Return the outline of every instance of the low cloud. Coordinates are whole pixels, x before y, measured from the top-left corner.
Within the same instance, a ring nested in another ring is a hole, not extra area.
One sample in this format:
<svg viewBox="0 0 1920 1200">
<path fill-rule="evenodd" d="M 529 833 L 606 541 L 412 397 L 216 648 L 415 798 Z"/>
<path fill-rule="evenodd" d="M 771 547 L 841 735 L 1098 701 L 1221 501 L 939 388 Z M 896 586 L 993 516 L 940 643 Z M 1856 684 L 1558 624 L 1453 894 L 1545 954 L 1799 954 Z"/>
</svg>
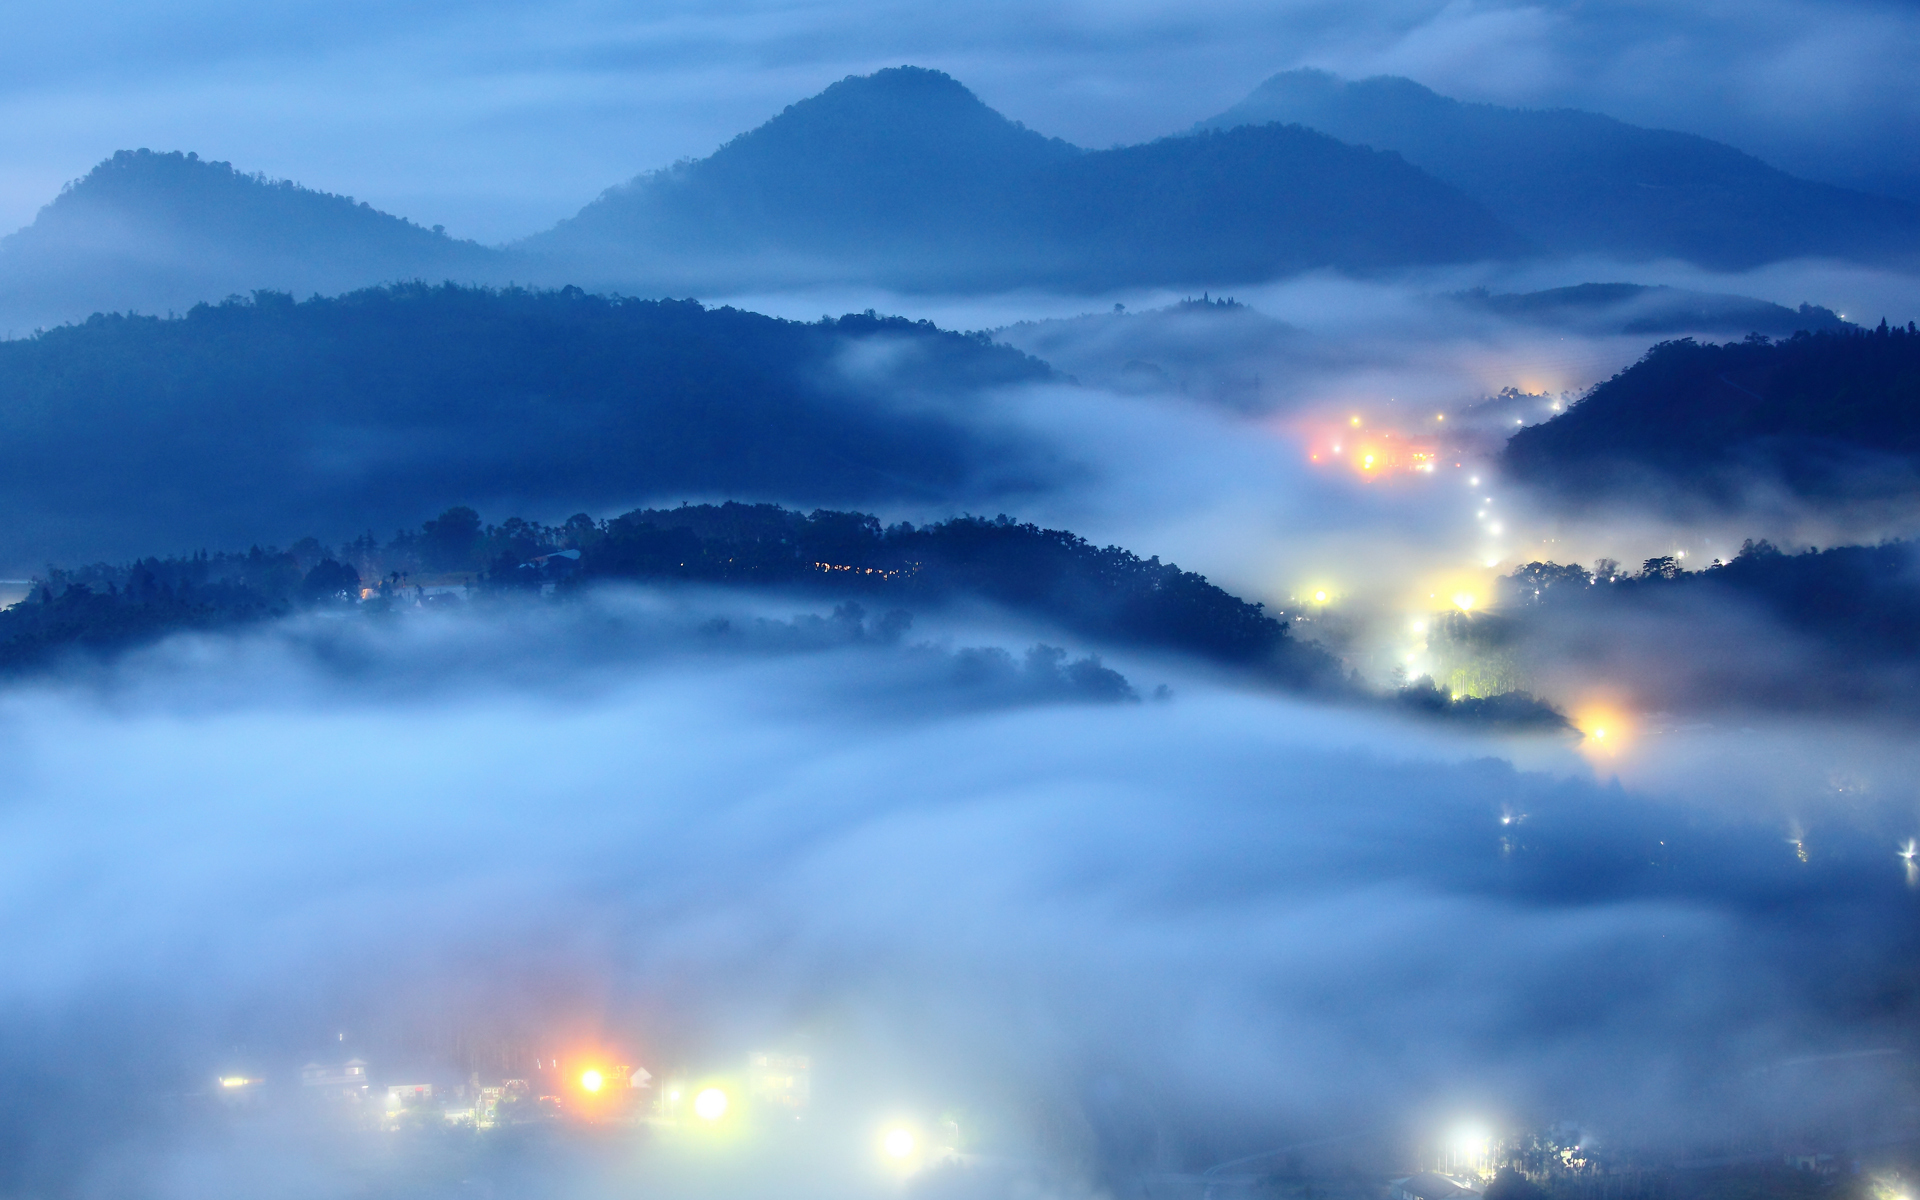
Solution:
<svg viewBox="0 0 1920 1200">
<path fill-rule="evenodd" d="M 1906 1103 L 1896 1060 L 1877 1061 L 1843 1093 L 1751 1073 L 1785 1057 L 1882 1046 L 1907 1016 L 1873 998 L 1900 993 L 1910 897 L 1879 822 L 1822 814 L 1804 863 L 1768 819 L 1728 817 L 1713 786 L 1658 802 L 1596 786 L 1560 740 L 1502 742 L 1229 691 L 1174 672 L 1172 704 L 952 704 L 912 647 L 787 614 L 758 647 L 717 655 L 699 643 L 713 610 L 641 595 L 578 615 L 426 615 L 345 639 L 297 624 L 231 639 L 169 643 L 90 681 L 16 688 L 0 707 L 16 781 L 4 816 L 11 971 L 0 993 L 0 1059 L 29 1092 L 0 1114 L 10 1187 L 85 1195 L 343 1194 L 353 1179 L 508 1187 L 529 1162 L 562 1162 L 581 1195 L 623 1179 L 682 1179 L 697 1194 L 787 1194 L 798 1166 L 855 1194 L 873 1187 L 865 1131 L 891 1113 L 969 1112 L 999 1168 L 1070 1192 L 1356 1130 L 1400 1145 L 1460 1116 L 1582 1120 L 1619 1138 L 1721 1137 L 1687 1114 L 1824 1119 L 1871 1131 L 1864 1105 Z M 818 1060 L 818 1120 L 796 1141 L 761 1142 L 733 1167 L 702 1166 L 660 1140 L 380 1151 L 299 1117 L 297 1067 L 349 1039 L 378 1069 L 456 1082 L 594 1041 L 663 1069 L 720 1069 L 761 1045 L 806 1044 Z M 196 1107 L 213 1074 L 236 1069 L 269 1079 L 268 1108 L 238 1124 Z M 600 657 L 603 670 L 552 669 Z"/>
</svg>

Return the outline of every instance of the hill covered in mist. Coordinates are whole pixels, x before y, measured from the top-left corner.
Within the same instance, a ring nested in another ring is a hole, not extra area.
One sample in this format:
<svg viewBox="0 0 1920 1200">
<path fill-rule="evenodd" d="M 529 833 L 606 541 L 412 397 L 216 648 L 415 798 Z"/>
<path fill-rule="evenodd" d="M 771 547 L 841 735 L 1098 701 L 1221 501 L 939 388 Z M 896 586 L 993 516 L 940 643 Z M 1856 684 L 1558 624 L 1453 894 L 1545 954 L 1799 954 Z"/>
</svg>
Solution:
<svg viewBox="0 0 1920 1200">
<path fill-rule="evenodd" d="M 1606 381 L 1552 420 L 1517 431 L 1505 445 L 1501 463 L 1512 478 L 1579 500 L 1654 486 L 1732 501 L 1754 482 L 1781 484 L 1811 499 L 1920 491 L 1920 333 L 1882 323 L 1878 329 L 1804 332 L 1779 341 L 1752 334 L 1745 341 L 1718 345 L 1686 339 L 1656 344 L 1640 361 Z"/>
<path fill-rule="evenodd" d="M 1708 293 L 1662 285 L 1654 286 L 1625 283 L 1587 283 L 1524 293 L 1494 293 L 1482 287 L 1454 294 L 1448 298 L 1465 309 L 1489 312 L 1512 320 L 1597 334 L 1758 333 L 1778 338 L 1802 331 L 1838 330 L 1852 326 L 1826 307 L 1803 303 L 1795 309 L 1755 298 L 1725 293 Z"/>
<path fill-rule="evenodd" d="M 180 318 L 105 316 L 0 345 L 0 499 L 11 516 L 0 539 L 0 560 L 18 571 L 49 559 L 72 560 L 266 540 L 294 527 L 333 537 L 412 523 L 452 495 L 535 513 L 642 502 L 654 496 L 748 492 L 814 504 L 885 498 L 941 499 L 961 487 L 1029 486 L 1044 475 L 1022 444 L 986 437 L 947 404 L 983 388 L 1050 378 L 1049 367 L 1007 347 L 902 319 L 856 316 L 805 324 L 689 302 L 609 299 L 585 294 L 410 285 L 300 302 L 279 294 L 194 308 Z"/>
<path fill-rule="evenodd" d="M 541 271 L 595 287 L 638 277 L 726 285 L 856 278 L 928 289 L 1047 285 L 1087 287 L 1259 280 L 1317 267 L 1369 268 L 1511 256 L 1525 244 L 1478 204 L 1395 155 L 1354 147 L 1302 128 L 1242 128 L 1093 152 L 1036 133 L 990 109 L 959 82 L 938 71 L 903 66 L 841 81 L 701 159 L 646 175 L 605 193 L 574 217 L 516 247 L 542 261 Z"/>
<path fill-rule="evenodd" d="M 1349 142 L 1393 152 L 1471 197 L 1541 248 L 1557 254 L 1596 253 L 1637 260 L 1673 257 L 1727 270 L 1803 256 L 1833 256 L 1877 262 L 1920 255 L 1920 205 L 1795 178 L 1735 148 L 1694 135 L 1636 127 L 1602 115 L 1569 109 L 1528 110 L 1456 101 L 1402 77 L 1381 77 L 1348 82 L 1318 70 L 1295 70 L 1272 76 L 1243 101 L 1197 127 L 1226 129 L 1277 122 L 1299 124 Z"/>
<path fill-rule="evenodd" d="M 504 255 L 472 242 L 460 241 L 340 196 L 236 170 L 230 163 L 201 160 L 196 154 L 120 151 L 62 191 L 28 226 L 0 240 L 0 332 L 19 334 L 104 311 L 163 313 L 262 289 L 308 295 L 418 278 L 467 281 L 496 279 L 504 272 Z"/>
</svg>

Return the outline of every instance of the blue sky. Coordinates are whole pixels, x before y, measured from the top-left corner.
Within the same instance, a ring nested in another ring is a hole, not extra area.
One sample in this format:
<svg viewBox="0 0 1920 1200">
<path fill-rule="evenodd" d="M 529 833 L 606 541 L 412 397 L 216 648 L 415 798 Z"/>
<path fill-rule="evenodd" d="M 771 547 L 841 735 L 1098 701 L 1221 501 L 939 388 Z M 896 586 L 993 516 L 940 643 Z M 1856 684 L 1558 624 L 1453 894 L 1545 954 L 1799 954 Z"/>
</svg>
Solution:
<svg viewBox="0 0 1920 1200">
<path fill-rule="evenodd" d="M 843 75 L 908 62 L 950 70 L 1000 110 L 1045 132 L 1095 146 L 1173 133 L 1235 101 L 1271 72 L 1311 64 L 1349 74 L 1400 73 L 1462 98 L 1536 105 L 1572 105 L 1723 138 L 1798 171 L 1848 183 L 1920 175 L 1909 148 L 1920 129 L 1920 90 L 1908 66 L 1920 58 L 1920 8 L 1910 3 L 1786 0 L 1665 4 L 1612 0 L 1389 0 L 1365 5 L 1312 0 L 1140 0 L 942 5 L 891 0 L 696 0 L 643 4 L 588 0 L 535 4 L 512 0 L 243 4 L 230 0 L 86 0 L 10 8 L 0 59 L 0 229 L 22 225 L 59 187 L 117 148 L 185 149 L 336 192 L 484 241 L 521 236 L 570 213 L 606 185 L 713 146 Z"/>
</svg>

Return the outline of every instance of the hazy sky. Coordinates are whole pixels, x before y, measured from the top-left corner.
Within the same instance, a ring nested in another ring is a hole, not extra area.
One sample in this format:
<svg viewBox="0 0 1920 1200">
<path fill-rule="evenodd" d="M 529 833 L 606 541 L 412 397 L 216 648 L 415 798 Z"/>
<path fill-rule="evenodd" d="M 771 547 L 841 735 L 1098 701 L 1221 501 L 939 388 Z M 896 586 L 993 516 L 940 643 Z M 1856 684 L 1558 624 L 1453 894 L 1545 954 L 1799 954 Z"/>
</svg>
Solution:
<svg viewBox="0 0 1920 1200">
<path fill-rule="evenodd" d="M 0 229 L 22 225 L 58 188 L 119 147 L 180 148 L 371 201 L 377 206 L 486 241 L 526 234 L 570 213 L 608 184 L 685 156 L 696 156 L 844 75 L 907 62 L 947 69 L 1011 117 L 1083 144 L 1102 145 L 1169 134 L 1232 103 L 1273 71 L 1314 64 L 1349 74 L 1404 73 L 1451 95 L 1512 103 L 1569 104 L 1724 138 L 1803 171 L 1839 180 L 1920 179 L 1908 148 L 1920 126 L 1920 87 L 1908 69 L 1920 47 L 1920 7 L 1910 3 L 1784 0 L 1666 4 L 1613 0 L 1536 4 L 1462 0 L 1392 0 L 1361 5 L 1315 0 L 1125 0 L 1107 3 L 980 3 L 940 6 L 891 0 L 682 0 L 641 5 L 589 0 L 534 4 L 505 0 L 243 4 L 232 0 L 80 0 L 74 4 L 9 5 L 0 69 Z"/>
</svg>

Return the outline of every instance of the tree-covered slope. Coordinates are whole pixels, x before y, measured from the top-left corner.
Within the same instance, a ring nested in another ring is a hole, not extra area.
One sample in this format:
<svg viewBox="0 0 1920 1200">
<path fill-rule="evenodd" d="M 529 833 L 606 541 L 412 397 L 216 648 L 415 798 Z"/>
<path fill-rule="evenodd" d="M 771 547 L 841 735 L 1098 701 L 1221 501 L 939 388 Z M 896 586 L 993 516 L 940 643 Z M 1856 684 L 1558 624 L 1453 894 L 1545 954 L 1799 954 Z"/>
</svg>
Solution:
<svg viewBox="0 0 1920 1200">
<path fill-rule="evenodd" d="M 1636 364 L 1605 382 L 1553 420 L 1515 432 L 1503 451 L 1503 466 L 1516 479 L 1580 495 L 1608 492 L 1658 478 L 1684 488 L 1729 492 L 1757 470 L 1811 495 L 1914 486 L 1914 465 L 1920 462 L 1920 333 L 1883 324 L 1878 329 L 1803 333 L 1776 342 L 1759 335 L 1723 346 L 1686 339 L 1657 344 Z"/>
<path fill-rule="evenodd" d="M 819 503 L 889 497 L 944 498 L 965 483 L 1035 479 L 1020 446 L 985 440 L 942 412 L 944 399 L 978 388 L 1047 378 L 1046 365 L 1005 347 L 905 320 L 860 316 L 804 324 L 686 302 L 610 299 L 583 294 L 407 285 L 297 303 L 282 294 L 195 308 L 179 319 L 106 315 L 0 346 L 0 558 L 15 571 L 43 562 L 265 540 L 293 527 L 334 537 L 415 522 L 449 493 L 523 511 L 622 505 L 664 495 L 748 493 Z M 876 345 L 856 372 L 841 369 L 851 350 Z"/>
<path fill-rule="evenodd" d="M 908 523 L 887 527 L 865 513 L 825 510 L 803 513 L 772 505 L 731 503 L 642 510 L 600 522 L 581 514 L 556 527 L 515 519 L 484 527 L 473 509 L 458 507 L 385 543 L 367 536 L 333 547 L 307 537 L 289 548 L 157 558 L 46 572 L 26 601 L 0 613 L 0 668 L 27 666 L 73 649 L 111 651 L 179 631 L 229 628 L 311 607 L 392 609 L 419 605 L 426 596 L 415 584 L 422 576 L 464 578 L 473 585 L 443 603 L 560 589 L 560 597 L 606 580 L 764 587 L 922 610 L 970 598 L 989 602 L 1106 645 L 1158 648 L 1250 670 L 1281 683 L 1339 685 L 1343 680 L 1335 660 L 1290 638 L 1285 624 L 1190 572 L 1113 547 L 1097 547 L 1070 533 L 997 518 L 962 517 L 917 528 Z"/>
<path fill-rule="evenodd" d="M 228 163 L 144 150 L 118 152 L 60 193 L 27 227 L 0 241 L 0 329 L 19 333 L 104 311 L 164 312 L 263 288 L 297 293 L 334 292 L 397 280 L 489 279 L 504 270 L 502 253 L 454 239 L 344 197 L 239 172 Z"/>
<path fill-rule="evenodd" d="M 1357 148 L 1303 129 L 1241 130 L 1086 152 L 1011 122 L 941 72 L 905 67 L 841 81 L 696 162 L 684 163 L 611 190 L 556 229 L 520 244 L 554 271 L 594 283 L 631 276 L 729 282 L 865 277 L 915 287 L 1097 286 L 1248 281 L 1325 265 L 1355 268 L 1479 259 L 1518 253 L 1524 243 L 1477 204 L 1398 157 Z"/>
<path fill-rule="evenodd" d="M 1796 178 L 1732 147 L 1690 134 L 1638 127 L 1598 114 L 1567 109 L 1531 110 L 1459 102 L 1398 76 L 1346 81 L 1321 71 L 1296 70 L 1271 77 L 1239 104 L 1200 125 L 1217 129 L 1272 122 L 1298 123 L 1353 143 L 1393 151 L 1474 199 L 1542 248 L 1563 253 L 1597 252 L 1633 259 L 1676 257 L 1727 269 L 1816 254 L 1876 261 L 1920 255 L 1920 206 Z"/>
</svg>

